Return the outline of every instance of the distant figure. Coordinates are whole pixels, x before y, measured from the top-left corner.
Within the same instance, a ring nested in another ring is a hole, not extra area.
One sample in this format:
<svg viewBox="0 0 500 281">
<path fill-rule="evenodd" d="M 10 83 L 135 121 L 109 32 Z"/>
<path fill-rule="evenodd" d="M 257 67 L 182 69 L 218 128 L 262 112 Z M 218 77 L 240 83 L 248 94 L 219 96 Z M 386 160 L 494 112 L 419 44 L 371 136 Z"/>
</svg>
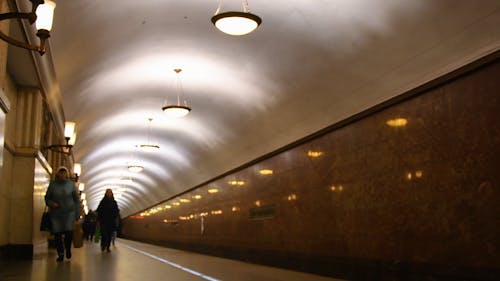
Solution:
<svg viewBox="0 0 500 281">
<path fill-rule="evenodd" d="M 55 177 L 55 180 L 50 183 L 45 196 L 45 202 L 49 209 L 50 218 L 52 223 L 52 231 L 55 237 L 55 243 L 57 251 L 57 261 L 63 261 L 65 252 L 67 260 L 72 257 L 71 250 L 73 235 L 74 222 L 79 219 L 80 213 L 80 201 L 73 182 L 68 177 L 69 173 L 67 167 L 58 167 Z M 64 237 L 64 244 L 63 241 L 63 235 Z"/>
<path fill-rule="evenodd" d="M 85 216 L 83 225 L 84 227 L 84 239 L 88 241 L 93 241 L 95 232 L 96 231 L 97 217 L 96 213 L 89 209 L 88 213 Z"/>
<path fill-rule="evenodd" d="M 110 252 L 110 245 L 113 233 L 119 227 L 116 225 L 117 219 L 119 216 L 119 211 L 117 203 L 114 199 L 113 193 L 111 189 L 107 189 L 104 196 L 99 205 L 97 209 L 98 217 L 99 224 L 101 233 L 101 251 L 108 250 L 106 251 Z"/>
</svg>

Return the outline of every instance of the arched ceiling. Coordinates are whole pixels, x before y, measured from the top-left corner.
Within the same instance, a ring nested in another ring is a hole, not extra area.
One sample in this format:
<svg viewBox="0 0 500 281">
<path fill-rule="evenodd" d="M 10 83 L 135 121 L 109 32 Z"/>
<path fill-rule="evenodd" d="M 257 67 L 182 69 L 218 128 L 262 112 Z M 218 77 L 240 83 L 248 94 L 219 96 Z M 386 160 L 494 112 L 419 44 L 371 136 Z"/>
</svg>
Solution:
<svg viewBox="0 0 500 281">
<path fill-rule="evenodd" d="M 124 193 L 117 200 L 124 216 L 135 213 L 305 136 L 437 77 L 498 49 L 500 45 L 500 0 L 471 1 L 467 0 L 334 0 L 320 1 L 306 0 L 284 1 L 249 0 L 251 11 L 264 19 L 262 24 L 253 34 L 237 37 L 229 36 L 215 29 L 210 21 L 219 1 L 182 0 L 72 0 L 57 2 L 49 54 L 53 60 L 60 89 L 66 118 L 77 123 L 77 142 L 74 149 L 74 157 L 83 167 L 81 181 L 85 183 L 89 207 L 95 209 L 106 187 L 119 185 Z M 179 78 L 192 112 L 182 119 L 168 119 L 161 110 L 166 98 L 173 101 L 176 97 L 174 68 L 182 68 Z M 155 153 L 140 152 L 135 146 L 149 141 L 159 144 L 161 150 Z M 131 174 L 126 165 L 134 159 L 145 167 L 144 172 Z M 242 9 L 240 0 L 222 2 L 222 11 Z M 123 176 L 133 176 L 132 184 L 119 181 Z M 151 125 L 147 124 L 147 118 L 153 118 Z"/>
</svg>

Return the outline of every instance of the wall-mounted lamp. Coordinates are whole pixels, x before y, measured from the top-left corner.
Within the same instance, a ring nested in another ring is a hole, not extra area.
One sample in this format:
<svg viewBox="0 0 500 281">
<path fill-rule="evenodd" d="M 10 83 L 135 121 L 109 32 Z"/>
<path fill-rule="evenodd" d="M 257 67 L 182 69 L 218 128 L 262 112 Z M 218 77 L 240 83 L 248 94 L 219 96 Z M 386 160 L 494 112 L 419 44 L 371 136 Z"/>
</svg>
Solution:
<svg viewBox="0 0 500 281">
<path fill-rule="evenodd" d="M 231 35 L 244 35 L 249 33 L 256 29 L 260 25 L 262 21 L 260 17 L 254 14 L 250 13 L 248 2 L 246 0 L 242 0 L 243 12 L 231 11 L 218 14 L 221 8 L 221 1 L 219 1 L 219 5 L 214 15 L 211 19 L 212 23 L 216 26 L 216 28 L 225 33 Z"/>
<path fill-rule="evenodd" d="M 38 31 L 36 34 L 40 39 L 40 46 L 35 46 L 10 37 L 0 31 L 0 38 L 10 44 L 23 48 L 39 52 L 42 56 L 46 51 L 45 42 L 50 36 L 50 31 L 52 27 L 53 16 L 56 5 L 53 1 L 47 0 L 29 0 L 32 4 L 32 12 L 13 12 L 0 14 L 0 20 L 15 19 L 27 19 L 31 24 L 36 23 L 36 27 Z"/>
<path fill-rule="evenodd" d="M 67 155 L 71 154 L 71 150 L 74 145 L 76 141 L 75 123 L 73 122 L 65 122 L 64 136 L 65 138 L 66 144 L 60 144 L 50 145 L 44 148 L 46 148 L 58 153 L 68 154 Z"/>
<path fill-rule="evenodd" d="M 78 182 L 79 178 L 79 177 L 81 174 L 81 164 L 79 163 L 74 163 L 73 170 L 74 174 L 74 178 L 72 179 L 76 182 Z"/>
</svg>

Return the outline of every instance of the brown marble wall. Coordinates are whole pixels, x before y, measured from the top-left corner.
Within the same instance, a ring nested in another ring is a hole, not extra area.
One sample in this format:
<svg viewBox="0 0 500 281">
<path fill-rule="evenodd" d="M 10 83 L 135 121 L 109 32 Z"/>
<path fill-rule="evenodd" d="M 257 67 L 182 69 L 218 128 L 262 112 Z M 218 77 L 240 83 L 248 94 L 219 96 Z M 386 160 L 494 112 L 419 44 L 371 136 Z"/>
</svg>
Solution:
<svg viewBox="0 0 500 281">
<path fill-rule="evenodd" d="M 364 117 L 342 126 L 335 126 L 328 132 L 159 205 L 125 220 L 122 234 L 129 238 L 221 254 L 235 253 L 239 258 L 257 261 L 267 254 L 284 259 L 294 257 L 300 260 L 295 268 L 316 271 L 305 265 L 310 260 L 334 269 L 317 272 L 335 275 L 335 269 L 345 277 L 362 278 L 346 271 L 374 268 L 427 272 L 436 276 L 462 276 L 468 272 L 478 278 L 488 279 L 500 272 L 500 120 L 500 61 L 492 63 L 387 107 L 371 112 Z M 269 169 L 273 174 L 262 174 L 263 169 Z"/>
</svg>

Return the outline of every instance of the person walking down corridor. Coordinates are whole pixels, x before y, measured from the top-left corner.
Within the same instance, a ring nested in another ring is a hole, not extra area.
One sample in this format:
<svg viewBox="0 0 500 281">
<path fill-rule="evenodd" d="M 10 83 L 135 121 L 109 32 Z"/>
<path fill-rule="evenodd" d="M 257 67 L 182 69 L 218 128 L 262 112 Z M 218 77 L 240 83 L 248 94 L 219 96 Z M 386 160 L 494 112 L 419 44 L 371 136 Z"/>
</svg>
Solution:
<svg viewBox="0 0 500 281">
<path fill-rule="evenodd" d="M 85 216 L 84 221 L 84 239 L 88 241 L 93 241 L 95 232 L 96 231 L 97 217 L 95 213 L 90 208 L 88 212 Z"/>
<path fill-rule="evenodd" d="M 113 232 L 119 227 L 116 225 L 117 219 L 119 215 L 119 211 L 117 203 L 114 198 L 113 193 L 111 189 L 107 189 L 103 198 L 100 202 L 97 209 L 99 226 L 100 226 L 101 236 L 101 251 L 108 250 L 106 251 L 110 252 L 110 245 Z"/>
<path fill-rule="evenodd" d="M 73 235 L 74 222 L 78 220 L 80 215 L 80 201 L 73 182 L 68 177 L 69 173 L 67 168 L 62 166 L 58 168 L 54 180 L 50 183 L 45 196 L 45 202 L 49 209 L 49 213 L 52 224 L 52 231 L 55 237 L 55 243 L 57 251 L 57 261 L 63 261 L 65 252 L 67 259 L 70 259 L 72 255 L 71 250 Z"/>
</svg>

